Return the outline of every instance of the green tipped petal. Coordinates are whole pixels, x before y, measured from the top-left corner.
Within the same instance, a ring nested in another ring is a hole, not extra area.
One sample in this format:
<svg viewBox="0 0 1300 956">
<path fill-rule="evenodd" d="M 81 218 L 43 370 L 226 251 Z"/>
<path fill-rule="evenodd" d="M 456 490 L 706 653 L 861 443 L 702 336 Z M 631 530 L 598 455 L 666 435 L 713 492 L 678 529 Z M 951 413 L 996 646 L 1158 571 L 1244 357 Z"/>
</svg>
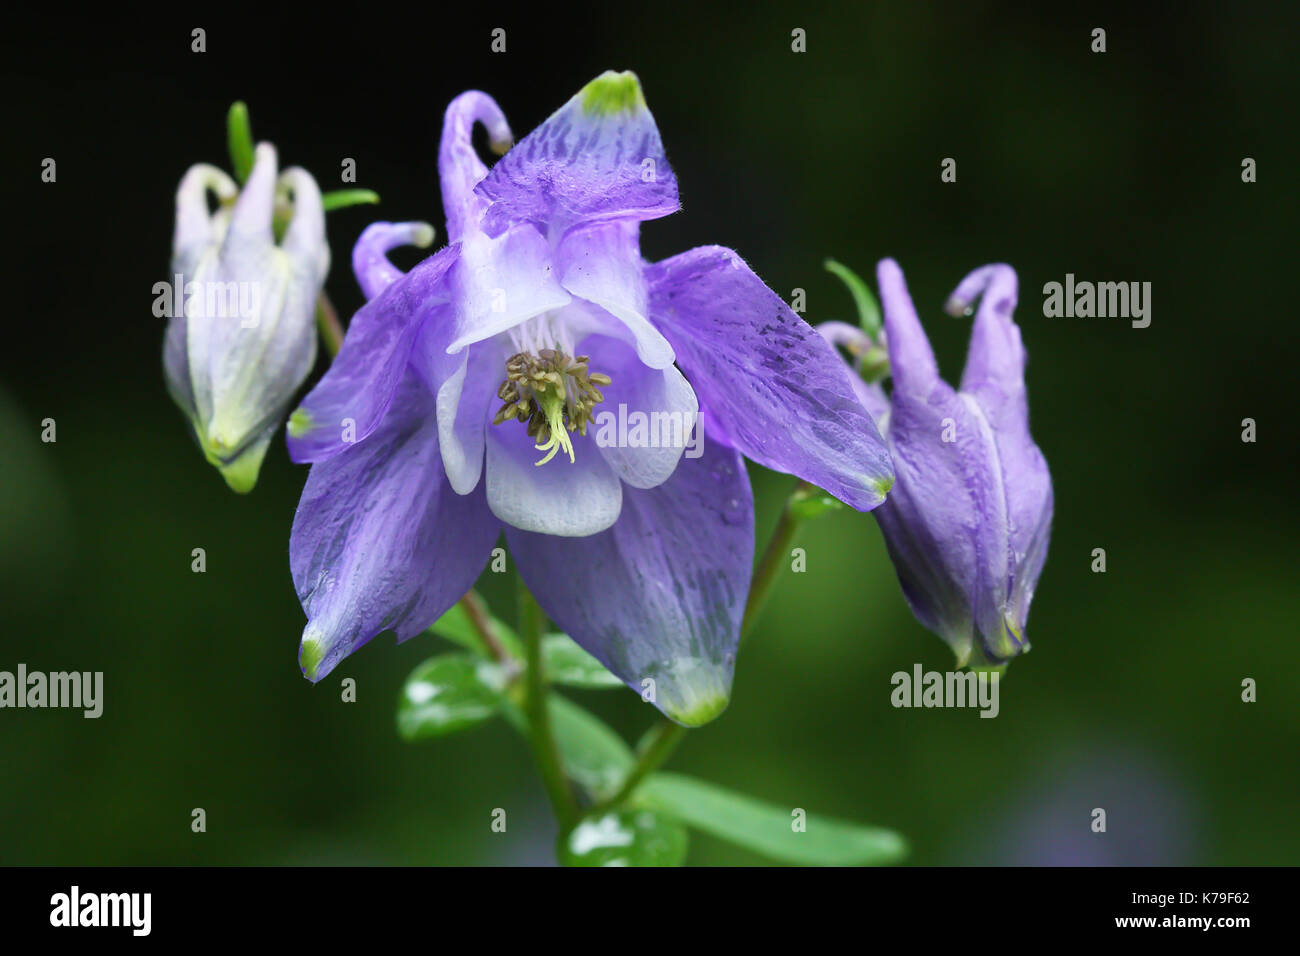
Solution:
<svg viewBox="0 0 1300 956">
<path fill-rule="evenodd" d="M 218 466 L 221 474 L 230 488 L 237 493 L 244 494 L 251 492 L 256 484 L 261 464 L 270 442 L 259 443 L 259 444 L 228 465 Z"/>
<path fill-rule="evenodd" d="M 638 78 L 632 71 L 617 72 L 607 71 L 586 85 L 580 92 L 582 109 L 586 114 L 596 116 L 608 116 L 647 107 Z"/>
<path fill-rule="evenodd" d="M 966 667 L 971 660 L 974 641 L 972 634 L 967 630 L 954 633 L 949 631 L 942 632 L 940 635 L 953 651 L 955 659 L 954 667 L 958 669 Z"/>
<path fill-rule="evenodd" d="M 503 156 L 473 188 L 474 194 L 491 205 L 481 215 L 480 228 L 493 238 L 520 223 L 530 222 L 539 226 L 544 234 L 563 235 L 575 226 L 618 221 L 644 221 L 672 214 L 679 208 L 677 184 L 636 74 L 607 71 L 585 85 L 548 119 Z"/>
<path fill-rule="evenodd" d="M 1004 616 L 1003 627 L 998 634 L 993 644 L 993 653 L 1002 660 L 1006 660 L 1028 650 L 1028 645 L 1024 639 L 1023 634 L 1009 617 Z"/>
<path fill-rule="evenodd" d="M 306 678 L 314 682 L 317 678 L 317 673 L 324 656 L 325 648 L 321 635 L 313 631 L 310 624 L 304 631 L 300 646 L 299 661 L 303 673 Z"/>
<path fill-rule="evenodd" d="M 686 727 L 693 728 L 709 723 L 721 714 L 729 704 L 729 697 L 723 693 L 696 698 L 690 705 L 682 708 L 665 708 L 665 713 L 674 721 Z"/>
<path fill-rule="evenodd" d="M 680 658 L 668 663 L 648 676 L 655 681 L 655 691 L 659 708 L 674 721 L 686 727 L 698 727 L 710 722 L 725 710 L 729 702 L 731 669 L 707 660 L 696 658 Z"/>
<path fill-rule="evenodd" d="M 997 633 L 974 638 L 964 654 L 958 653 L 958 666 L 966 666 L 975 672 L 1004 673 L 1010 660 L 1030 650 L 1030 645 L 1021 632 L 1008 618 L 1004 618 L 1003 626 Z"/>
<path fill-rule="evenodd" d="M 207 461 L 219 471 L 229 487 L 237 493 L 244 494 L 251 492 L 255 486 L 260 472 L 260 468 L 274 433 L 268 432 L 247 446 L 233 458 L 226 457 L 228 449 L 218 440 L 213 440 L 201 432 L 196 424 L 195 431 L 201 449 Z"/>
<path fill-rule="evenodd" d="M 288 433 L 290 437 L 300 437 L 310 431 L 314 424 L 311 414 L 304 408 L 297 408 L 288 418 Z"/>
</svg>

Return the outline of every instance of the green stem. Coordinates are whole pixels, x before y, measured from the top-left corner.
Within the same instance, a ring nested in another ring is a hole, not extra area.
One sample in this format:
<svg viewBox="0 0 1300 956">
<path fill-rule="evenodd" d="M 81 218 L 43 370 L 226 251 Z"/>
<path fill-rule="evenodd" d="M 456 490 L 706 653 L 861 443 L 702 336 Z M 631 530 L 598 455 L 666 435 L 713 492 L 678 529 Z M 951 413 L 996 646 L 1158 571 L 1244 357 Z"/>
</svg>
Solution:
<svg viewBox="0 0 1300 956">
<path fill-rule="evenodd" d="M 666 719 L 662 719 L 647 735 L 646 742 L 640 749 L 638 761 L 628 773 L 617 792 L 588 811 L 587 816 L 598 816 L 623 804 L 647 776 L 659 768 L 684 738 L 686 728 Z"/>
<path fill-rule="evenodd" d="M 316 320 L 322 338 L 331 357 L 337 356 L 343 340 L 344 332 L 336 312 L 326 293 L 322 291 L 317 301 L 316 314 Z"/>
<path fill-rule="evenodd" d="M 756 622 L 781 569 L 787 564 L 789 546 L 801 522 L 792 505 L 795 499 L 811 487 L 807 482 L 800 481 L 787 499 L 779 519 L 761 557 L 752 582 L 741 627 L 740 640 L 744 640 Z"/>
<path fill-rule="evenodd" d="M 528 722 L 529 738 L 543 783 L 561 828 L 566 829 L 576 822 L 579 815 L 575 797 L 566 777 L 551 726 L 542 658 L 541 641 L 544 624 L 543 612 L 521 578 L 518 591 L 519 615 L 519 631 L 526 653 L 526 681 L 525 712 Z"/>
</svg>

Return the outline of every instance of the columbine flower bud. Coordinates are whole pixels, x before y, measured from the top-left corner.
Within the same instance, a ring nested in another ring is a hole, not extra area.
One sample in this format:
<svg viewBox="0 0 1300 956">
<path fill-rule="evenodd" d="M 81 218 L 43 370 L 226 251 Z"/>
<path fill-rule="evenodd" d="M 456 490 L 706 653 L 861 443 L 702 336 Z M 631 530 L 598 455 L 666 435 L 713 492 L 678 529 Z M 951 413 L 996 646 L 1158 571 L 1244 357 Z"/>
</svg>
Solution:
<svg viewBox="0 0 1300 956">
<path fill-rule="evenodd" d="M 954 648 L 959 666 L 998 667 L 1029 648 L 1025 627 L 1030 604 L 1047 553 L 1053 507 L 1052 484 L 1046 461 L 1030 436 L 1024 374 L 1026 354 L 1012 316 L 1017 298 L 1017 275 L 1008 265 L 989 265 L 973 271 L 957 288 L 946 307 L 954 315 L 967 314 L 979 298 L 966 365 L 959 390 L 944 383 L 896 262 L 884 259 L 878 270 L 893 388 L 888 398 L 879 385 L 855 382 L 859 397 L 884 435 L 898 476 L 893 491 L 875 513 L 906 599 L 918 620 Z M 842 328 L 821 328 L 826 338 L 844 345 Z"/>
<path fill-rule="evenodd" d="M 259 144 L 251 173 L 242 191 L 218 168 L 200 164 L 187 171 L 177 192 L 172 268 L 175 288 L 164 346 L 164 368 L 170 394 L 189 418 L 201 449 L 235 492 L 248 492 L 254 487 L 262 459 L 296 391 L 314 364 L 316 354 L 315 309 L 329 265 L 321 195 L 311 175 L 297 167 L 276 175 L 276 151 L 268 144 Z M 218 199 L 215 213 L 209 211 L 208 192 Z"/>
</svg>

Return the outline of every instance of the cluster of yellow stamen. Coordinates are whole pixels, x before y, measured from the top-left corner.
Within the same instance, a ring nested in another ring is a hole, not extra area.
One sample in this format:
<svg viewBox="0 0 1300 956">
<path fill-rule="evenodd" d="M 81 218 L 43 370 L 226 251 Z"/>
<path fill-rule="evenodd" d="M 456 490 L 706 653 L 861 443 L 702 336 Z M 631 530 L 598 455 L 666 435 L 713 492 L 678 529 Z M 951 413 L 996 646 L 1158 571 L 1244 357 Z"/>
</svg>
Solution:
<svg viewBox="0 0 1300 956">
<path fill-rule="evenodd" d="M 498 389 L 497 395 L 504 403 L 494 416 L 493 425 L 513 419 L 527 423 L 527 434 L 536 440 L 535 448 L 546 453 L 535 465 L 548 463 L 561 449 L 574 461 L 574 449 L 568 433 L 575 431 L 584 436 L 594 406 L 605 399 L 597 386 L 608 386 L 612 380 L 605 374 L 588 372 L 588 355 L 572 357 L 561 351 L 544 347 L 535 355 L 520 351 L 505 362 L 507 376 Z"/>
</svg>

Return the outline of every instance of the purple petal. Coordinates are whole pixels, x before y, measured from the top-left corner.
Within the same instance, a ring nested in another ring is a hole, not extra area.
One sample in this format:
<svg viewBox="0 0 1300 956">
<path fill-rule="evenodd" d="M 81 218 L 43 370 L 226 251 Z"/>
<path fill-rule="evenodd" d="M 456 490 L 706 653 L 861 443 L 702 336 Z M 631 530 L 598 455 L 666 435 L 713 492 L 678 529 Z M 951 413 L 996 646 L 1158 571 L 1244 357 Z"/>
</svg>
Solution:
<svg viewBox="0 0 1300 956">
<path fill-rule="evenodd" d="M 883 438 L 889 409 L 889 400 L 880 384 L 865 382 L 851 364 L 847 364 L 849 382 L 857 398 L 871 416 Z M 813 327 L 829 344 L 844 348 L 855 355 L 864 353 L 874 345 L 871 338 L 857 326 L 837 321 L 826 321 Z"/>
<path fill-rule="evenodd" d="M 570 434 L 575 453 L 572 463 L 562 451 L 544 465 L 535 464 L 543 457 L 533 438 L 528 437 L 524 423 L 512 420 L 488 428 L 486 446 L 486 498 L 494 514 L 506 525 L 554 536 L 577 537 L 595 534 L 610 527 L 618 519 L 623 497 L 622 484 L 591 439 L 575 433 Z"/>
<path fill-rule="evenodd" d="M 824 321 L 813 328 L 830 344 L 841 347 L 853 354 L 859 354 L 866 351 L 873 344 L 871 339 L 860 327 L 839 321 Z"/>
<path fill-rule="evenodd" d="M 922 624 L 947 640 L 963 665 L 970 656 L 976 631 L 1000 623 L 1000 615 L 990 614 L 1006 596 L 1005 512 L 1000 500 L 1001 484 L 994 448 L 987 431 L 962 398 L 941 382 L 926 402 L 905 393 L 895 393 L 889 424 L 889 440 L 897 481 L 886 502 L 875 512 L 909 606 Z M 951 442 L 944 441 L 945 433 L 956 438 Z"/>
<path fill-rule="evenodd" d="M 1019 330 L 1011 318 L 1017 299 L 1017 277 L 1012 267 L 998 264 L 975 270 L 961 283 L 950 299 L 949 311 L 961 311 L 980 299 L 960 392 L 973 396 L 993 431 L 1004 487 L 1009 528 L 1011 574 L 1010 601 L 1011 626 L 1019 631 L 1025 627 L 1028 609 L 1047 551 L 1053 507 L 1052 485 L 1047 463 L 1030 435 L 1024 375 L 1026 356 Z"/>
<path fill-rule="evenodd" d="M 877 383 L 867 383 L 847 365 L 849 373 L 849 383 L 856 397 L 870 415 L 882 437 L 886 434 L 890 406 L 890 402 L 881 385 Z"/>
<path fill-rule="evenodd" d="M 994 432 L 978 403 L 969 396 L 960 395 L 939 378 L 933 355 L 896 263 L 885 259 L 878 270 L 894 386 L 888 429 L 889 443 L 898 480 L 888 502 L 876 513 L 905 595 L 919 621 L 951 644 L 961 665 L 971 658 L 979 634 L 982 657 L 1010 657 L 1004 614 L 1008 597 L 1009 563 L 1007 503 Z"/>
<path fill-rule="evenodd" d="M 1011 319 L 1018 299 L 1018 284 L 1016 274 L 1010 266 L 999 264 L 982 267 L 972 272 L 962 281 L 949 299 L 947 311 L 959 315 L 978 299 L 980 304 L 974 323 L 966 364 L 960 388 L 963 392 L 976 394 L 983 389 L 989 389 L 995 411 L 1006 398 L 1019 398 L 1023 409 L 1025 353 L 1019 330 Z M 1023 417 L 1021 409 L 1008 409 L 1014 416 Z"/>
<path fill-rule="evenodd" d="M 354 245 L 352 257 L 353 271 L 367 301 L 374 298 L 405 274 L 387 259 L 387 252 L 395 248 L 408 245 L 426 248 L 434 241 L 434 227 L 422 222 L 409 222 L 399 223 L 377 222 L 368 226 Z"/>
<path fill-rule="evenodd" d="M 1040 479 L 1042 487 L 1036 497 L 1028 482 L 1008 479 L 1006 486 L 1022 498 L 1009 502 L 1013 523 L 1010 535 L 1013 552 L 1011 556 L 1013 565 L 1008 604 L 1008 612 L 1011 624 L 1022 637 L 1025 632 L 1030 605 L 1047 556 L 1054 508 L 1054 495 L 1050 477 L 1044 459 Z M 1014 523 L 1021 520 L 1026 521 L 1023 526 Z"/>
<path fill-rule="evenodd" d="M 450 241 L 455 241 L 463 237 L 467 231 L 478 231 L 477 223 L 488 202 L 474 194 L 475 187 L 487 174 L 487 168 L 479 158 L 472 141 L 473 126 L 479 122 L 486 128 L 492 148 L 502 154 L 509 148 L 513 138 L 509 126 L 501 109 L 491 97 L 479 91 L 468 91 L 454 99 L 445 113 L 438 160 L 439 176 Z"/>
<path fill-rule="evenodd" d="M 350 443 L 362 440 L 376 428 L 387 409 L 410 356 L 416 334 L 437 303 L 446 301 L 451 293 L 443 279 L 460 252 L 458 244 L 438 251 L 361 308 L 350 324 L 342 348 L 325 375 L 293 414 L 288 422 L 288 442 L 291 458 L 298 463 L 320 461 L 344 450 Z"/>
<path fill-rule="evenodd" d="M 646 220 L 669 215 L 679 208 L 676 180 L 668 164 L 657 127 L 646 105 L 636 75 L 609 71 L 596 78 L 503 157 L 476 188 L 478 194 L 492 203 L 483 217 L 483 227 L 489 235 L 497 235 L 516 224 L 530 221 L 554 236 L 579 223 L 620 219 Z"/>
<path fill-rule="evenodd" d="M 684 450 L 691 441 L 698 415 L 698 404 L 693 389 L 674 365 L 659 370 L 647 367 L 629 345 L 615 338 L 597 335 L 588 337 L 579 344 L 578 352 L 591 356 L 590 369 L 611 376 L 611 384 L 600 389 L 606 400 L 597 406 L 588 430 L 606 461 L 622 481 L 636 488 L 652 488 L 666 481 L 677 466 Z"/>
<path fill-rule="evenodd" d="M 750 582 L 754 539 L 752 498 L 748 478 L 739 453 L 707 440 L 702 458 L 684 458 L 671 478 L 654 490 L 627 490 L 619 522 L 599 535 L 573 540 L 507 529 L 507 541 L 525 582 L 554 622 L 639 694 L 654 690 L 654 704 L 670 718 L 687 726 L 698 726 L 718 716 L 728 701 L 742 617 Z"/>
<path fill-rule="evenodd" d="M 895 396 L 901 389 L 923 397 L 936 385 L 943 385 L 934 355 L 908 292 L 902 270 L 893 259 L 884 259 L 879 264 L 877 270 L 882 306 L 890 317 L 886 334 L 891 363 L 890 369 Z"/>
<path fill-rule="evenodd" d="M 472 586 L 499 534 L 499 524 L 489 512 L 482 491 L 458 497 L 445 480 L 440 463 L 432 396 L 415 375 L 406 375 L 382 424 L 365 440 L 312 467 L 294 520 L 290 545 L 294 583 L 309 621 L 303 632 L 300 662 L 307 678 L 318 682 L 346 656 L 384 630 L 394 630 L 399 641 L 415 636 L 433 622 Z"/>
<path fill-rule="evenodd" d="M 704 246 L 648 267 L 651 319 L 672 343 L 679 364 L 694 388 L 708 422 L 722 430 L 724 441 L 761 465 L 809 480 L 861 511 L 879 506 L 894 480 L 888 454 L 872 420 L 854 394 L 841 358 L 729 249 Z"/>
</svg>

